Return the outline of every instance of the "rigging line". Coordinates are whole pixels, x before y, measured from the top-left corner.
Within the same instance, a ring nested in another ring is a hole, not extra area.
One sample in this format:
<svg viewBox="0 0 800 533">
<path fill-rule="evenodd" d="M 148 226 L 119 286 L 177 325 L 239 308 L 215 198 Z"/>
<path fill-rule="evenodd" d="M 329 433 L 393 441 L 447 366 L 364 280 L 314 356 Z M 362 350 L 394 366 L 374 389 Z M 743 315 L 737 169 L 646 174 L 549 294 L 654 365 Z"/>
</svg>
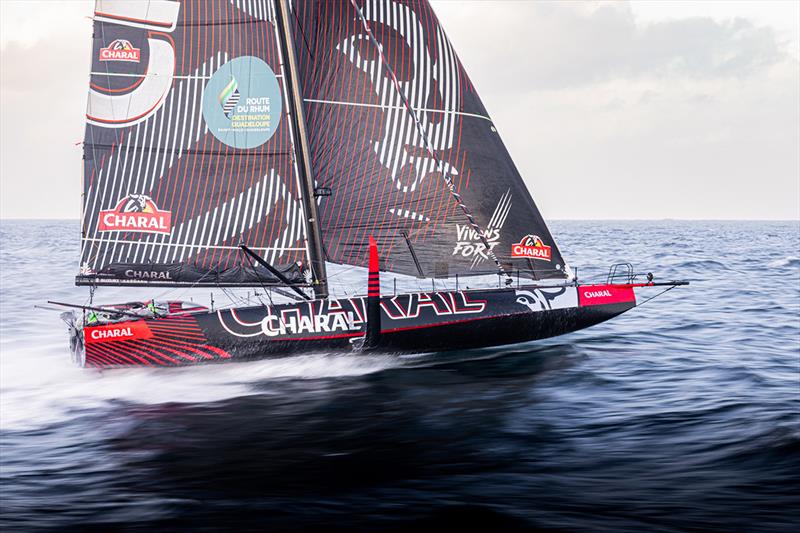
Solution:
<svg viewBox="0 0 800 533">
<path fill-rule="evenodd" d="M 420 121 L 402 89 L 394 72 L 384 54 L 382 47 L 375 37 L 365 17 L 356 0 L 350 0 L 357 13 L 364 28 L 370 40 L 376 48 L 379 56 L 391 77 L 394 87 L 415 123 L 418 133 L 422 139 L 428 152 L 434 160 L 451 194 L 466 217 L 469 223 L 479 236 L 488 254 L 496 264 L 500 272 L 506 276 L 506 285 L 512 284 L 513 280 L 508 272 L 502 266 L 489 243 L 485 232 L 477 223 L 460 195 L 455 189 L 455 185 L 449 172 L 436 154 L 430 141 L 426 130 Z"/>
<path fill-rule="evenodd" d="M 636 307 L 640 307 L 652 300 L 677 287 L 677 285 L 673 285 L 642 302 L 636 305 Z"/>
</svg>

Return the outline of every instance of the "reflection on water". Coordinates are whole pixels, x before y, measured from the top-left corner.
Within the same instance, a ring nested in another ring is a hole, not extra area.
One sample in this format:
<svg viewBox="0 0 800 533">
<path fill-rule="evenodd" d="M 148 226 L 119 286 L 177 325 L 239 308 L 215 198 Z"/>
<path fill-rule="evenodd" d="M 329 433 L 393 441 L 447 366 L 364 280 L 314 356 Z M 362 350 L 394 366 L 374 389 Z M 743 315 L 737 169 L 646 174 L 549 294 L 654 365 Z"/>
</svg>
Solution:
<svg viewBox="0 0 800 533">
<path fill-rule="evenodd" d="M 357 356 L 319 354 L 249 363 L 178 369 L 83 370 L 70 366 L 65 332 L 56 315 L 30 307 L 46 299 L 82 301 L 86 292 L 70 286 L 77 254 L 71 243 L 76 223 L 2 223 L 2 333 L 0 363 L 1 526 L 11 531 L 46 527 L 141 528 L 196 531 L 222 528 L 290 530 L 336 526 L 343 531 L 468 526 L 497 530 L 589 531 L 792 531 L 796 525 L 790 510 L 797 507 L 800 473 L 800 306 L 800 227 L 795 223 L 554 223 L 561 245 L 584 277 L 605 274 L 582 265 L 604 265 L 616 259 L 592 244 L 625 234 L 617 253 L 668 277 L 690 277 L 694 282 L 602 326 L 533 344 L 446 354 Z M 106 288 L 97 295 L 102 302 L 137 296 Z"/>
</svg>

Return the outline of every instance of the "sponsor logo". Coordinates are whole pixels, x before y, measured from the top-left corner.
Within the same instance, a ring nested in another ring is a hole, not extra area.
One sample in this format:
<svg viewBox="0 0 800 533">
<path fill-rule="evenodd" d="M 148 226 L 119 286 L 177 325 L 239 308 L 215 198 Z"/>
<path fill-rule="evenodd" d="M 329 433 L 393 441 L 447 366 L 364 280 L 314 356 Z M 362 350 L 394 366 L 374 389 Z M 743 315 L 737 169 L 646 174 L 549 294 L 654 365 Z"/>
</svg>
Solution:
<svg viewBox="0 0 800 533">
<path fill-rule="evenodd" d="M 116 39 L 110 43 L 107 47 L 101 48 L 99 52 L 99 61 L 117 61 L 134 62 L 138 63 L 140 60 L 140 49 L 133 47 L 129 40 L 121 39 Z"/>
<path fill-rule="evenodd" d="M 512 257 L 518 257 L 548 261 L 551 261 L 551 247 L 544 244 L 542 240 L 539 236 L 529 234 L 522 238 L 520 242 L 512 245 Z"/>
<path fill-rule="evenodd" d="M 353 313 L 340 313 L 318 314 L 308 316 L 301 313 L 299 309 L 281 310 L 280 317 L 274 314 L 267 315 L 261 322 L 262 333 L 270 337 L 282 335 L 293 335 L 307 333 L 328 333 L 358 331 Z"/>
<path fill-rule="evenodd" d="M 457 240 L 452 255 L 459 255 L 465 258 L 473 258 L 471 269 L 489 257 L 487 248 L 482 241 L 479 232 L 467 225 L 456 224 Z M 511 209 L 511 193 L 509 189 L 500 199 L 486 228 L 484 234 L 489 245 L 489 249 L 493 250 L 500 243 L 500 233 Z"/>
<path fill-rule="evenodd" d="M 160 211 L 149 195 L 131 194 L 120 200 L 112 210 L 104 210 L 100 212 L 99 225 L 99 231 L 120 231 L 169 234 L 171 230 L 171 211 Z"/>
<path fill-rule="evenodd" d="M 581 306 L 607 305 L 620 303 L 635 302 L 635 295 L 632 287 L 608 286 L 583 286 L 579 288 L 579 298 Z"/>
<path fill-rule="evenodd" d="M 265 315 L 252 318 L 252 313 L 238 313 L 234 310 L 218 311 L 219 322 L 227 332 L 238 337 L 251 337 L 263 335 L 270 337 L 317 334 L 326 334 L 339 337 L 357 336 L 364 322 L 365 310 L 363 299 L 347 299 L 345 300 L 325 300 L 305 303 L 294 306 L 267 306 Z"/>
<path fill-rule="evenodd" d="M 129 269 L 125 271 L 125 276 L 129 278 L 137 279 L 154 280 L 172 280 L 170 272 L 166 271 L 143 271 L 137 270 Z"/>
<path fill-rule="evenodd" d="M 232 76 L 230 81 L 222 90 L 218 95 L 218 100 L 225 116 L 230 119 L 233 112 L 240 99 L 240 94 L 238 90 L 238 81 L 234 78 Z"/>
<path fill-rule="evenodd" d="M 142 320 L 85 328 L 85 339 L 87 344 L 111 342 L 139 339 L 145 339 L 152 338 L 153 334 L 147 325 Z"/>
<path fill-rule="evenodd" d="M 604 290 L 600 291 L 583 291 L 583 297 L 589 299 L 594 298 L 613 297 L 613 296 L 610 290 Z"/>
<path fill-rule="evenodd" d="M 209 130 L 217 140 L 231 147 L 242 149 L 254 148 L 267 142 L 276 132 L 280 122 L 283 105 L 279 80 L 268 64 L 255 56 L 238 56 L 221 65 L 212 75 L 205 88 L 202 101 L 202 113 Z"/>
</svg>

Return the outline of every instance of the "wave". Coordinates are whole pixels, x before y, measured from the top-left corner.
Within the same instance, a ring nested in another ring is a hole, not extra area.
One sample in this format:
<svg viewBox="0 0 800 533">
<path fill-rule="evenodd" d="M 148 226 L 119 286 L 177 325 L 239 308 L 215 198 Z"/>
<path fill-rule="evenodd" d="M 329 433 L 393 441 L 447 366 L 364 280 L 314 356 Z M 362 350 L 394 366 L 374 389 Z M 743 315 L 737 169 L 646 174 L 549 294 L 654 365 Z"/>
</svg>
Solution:
<svg viewBox="0 0 800 533">
<path fill-rule="evenodd" d="M 781 268 L 792 267 L 790 268 L 800 267 L 800 258 L 791 256 L 786 258 L 776 260 L 769 262 L 767 266 L 771 268 Z"/>
</svg>

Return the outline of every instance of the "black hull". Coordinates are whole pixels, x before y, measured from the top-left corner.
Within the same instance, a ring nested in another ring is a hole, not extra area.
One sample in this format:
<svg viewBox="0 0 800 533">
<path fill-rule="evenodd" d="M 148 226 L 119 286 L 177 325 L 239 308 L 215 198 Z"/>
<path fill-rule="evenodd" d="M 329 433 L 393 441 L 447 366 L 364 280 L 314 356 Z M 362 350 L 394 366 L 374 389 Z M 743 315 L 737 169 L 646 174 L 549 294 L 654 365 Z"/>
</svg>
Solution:
<svg viewBox="0 0 800 533">
<path fill-rule="evenodd" d="M 513 289 L 477 290 L 407 294 L 380 298 L 380 332 L 373 347 L 362 347 L 368 314 L 366 299 L 326 300 L 271 306 L 260 306 L 126 321 L 84 328 L 82 342 L 76 343 L 80 359 L 86 366 L 99 367 L 130 366 L 173 366 L 282 357 L 303 353 L 422 353 L 505 345 L 547 338 L 586 328 L 614 317 L 636 306 L 633 288 L 625 286 L 585 286 L 551 289 L 524 287 Z"/>
</svg>

